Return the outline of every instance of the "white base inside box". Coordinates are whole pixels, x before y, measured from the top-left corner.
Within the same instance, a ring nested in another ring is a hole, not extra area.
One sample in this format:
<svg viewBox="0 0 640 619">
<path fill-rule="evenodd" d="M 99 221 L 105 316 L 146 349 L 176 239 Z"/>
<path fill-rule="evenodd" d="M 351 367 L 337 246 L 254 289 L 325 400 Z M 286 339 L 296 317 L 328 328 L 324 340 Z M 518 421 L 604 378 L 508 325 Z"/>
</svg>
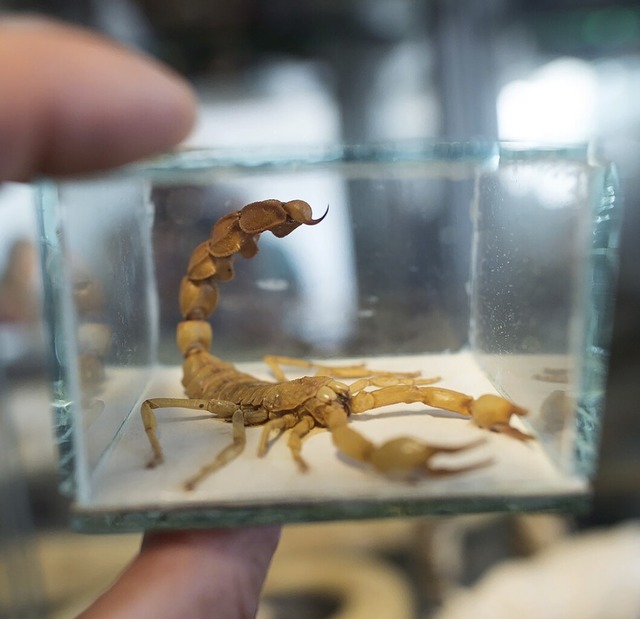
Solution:
<svg viewBox="0 0 640 619">
<path fill-rule="evenodd" d="M 185 491 L 181 484 L 231 441 L 231 425 L 204 413 L 183 409 L 158 409 L 159 439 L 166 455 L 164 464 L 153 469 L 144 468 L 150 456 L 150 448 L 137 410 L 130 415 L 112 445 L 103 456 L 91 482 L 91 498 L 78 503 L 79 509 L 120 510 L 155 508 L 167 509 L 203 505 L 229 507 L 337 501 L 396 501 L 497 496 L 509 497 L 584 493 L 587 481 L 569 475 L 553 462 L 539 441 L 521 442 L 510 437 L 481 430 L 460 416 L 418 405 L 402 404 L 352 416 L 352 426 L 377 443 L 402 435 L 409 435 L 434 445 L 460 445 L 483 438 L 483 443 L 466 452 L 437 455 L 432 462 L 456 468 L 475 462 L 490 461 L 487 465 L 461 474 L 441 476 L 428 475 L 412 481 L 389 479 L 338 454 L 327 431 L 315 430 L 304 440 L 302 455 L 311 467 L 307 473 L 300 473 L 286 445 L 286 436 L 275 439 L 265 457 L 259 458 L 256 453 L 262 427 L 247 427 L 247 447 L 238 458 L 205 480 L 193 491 Z M 398 371 L 422 370 L 423 376 L 441 376 L 439 386 L 462 391 L 473 396 L 496 392 L 471 353 L 366 359 L 370 368 Z M 183 397 L 180 367 L 158 367 L 143 397 Z M 525 383 L 540 369 L 548 366 L 543 359 L 519 367 Z M 262 364 L 252 363 L 237 366 L 244 371 L 269 380 L 269 375 Z M 537 404 L 552 387 L 543 385 L 544 389 L 531 395 L 531 404 Z"/>
</svg>

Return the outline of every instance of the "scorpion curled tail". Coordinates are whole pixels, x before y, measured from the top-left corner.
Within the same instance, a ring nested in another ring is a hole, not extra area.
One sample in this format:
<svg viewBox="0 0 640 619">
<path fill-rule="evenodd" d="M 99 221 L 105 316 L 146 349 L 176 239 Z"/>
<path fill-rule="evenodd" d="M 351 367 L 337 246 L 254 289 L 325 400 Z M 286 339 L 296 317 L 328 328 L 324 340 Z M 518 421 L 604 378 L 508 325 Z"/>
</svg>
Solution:
<svg viewBox="0 0 640 619">
<path fill-rule="evenodd" d="M 186 358 L 192 350 L 209 350 L 212 339 L 212 329 L 207 319 L 215 310 L 218 300 L 217 281 L 228 281 L 234 277 L 233 262 L 235 255 L 239 254 L 245 258 L 251 258 L 259 252 L 257 242 L 261 232 L 270 231 L 278 238 L 285 237 L 301 225 L 314 225 L 321 222 L 326 214 L 317 219 L 313 219 L 310 205 L 302 200 L 283 202 L 273 199 L 250 203 L 240 210 L 225 215 L 213 225 L 209 239 L 196 247 L 190 258 L 186 276 L 182 279 L 179 296 L 180 308 L 184 320 L 178 324 L 177 343 L 182 353 Z"/>
</svg>

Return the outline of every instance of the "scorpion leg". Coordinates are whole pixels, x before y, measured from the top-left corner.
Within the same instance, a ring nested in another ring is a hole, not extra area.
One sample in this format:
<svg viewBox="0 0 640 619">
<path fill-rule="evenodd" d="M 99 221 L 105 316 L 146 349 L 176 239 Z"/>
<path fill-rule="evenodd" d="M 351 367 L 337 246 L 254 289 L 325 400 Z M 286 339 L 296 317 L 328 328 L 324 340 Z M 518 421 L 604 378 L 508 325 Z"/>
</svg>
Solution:
<svg viewBox="0 0 640 619">
<path fill-rule="evenodd" d="M 432 384 L 440 381 L 441 377 L 417 378 L 408 377 L 401 374 L 381 374 L 366 378 L 362 378 L 354 382 L 349 385 L 349 391 L 352 396 L 362 391 L 368 387 L 386 387 L 402 385 L 413 386 L 423 386 Z"/>
<path fill-rule="evenodd" d="M 305 359 L 291 357 L 271 355 L 266 355 L 263 360 L 265 364 L 269 367 L 276 379 L 281 382 L 285 382 L 287 379 L 282 366 L 288 366 L 306 369 L 316 369 L 316 375 L 329 375 L 334 377 L 353 378 L 357 378 L 371 375 L 371 371 L 366 368 L 364 364 L 359 364 L 348 366 L 336 367 L 318 364 Z"/>
<path fill-rule="evenodd" d="M 297 417 L 293 414 L 289 413 L 270 420 L 264 425 L 259 444 L 257 453 L 260 458 L 266 455 L 269 439 L 272 432 L 277 431 L 281 433 L 288 429 L 292 428 L 296 425 Z"/>
<path fill-rule="evenodd" d="M 312 430 L 315 425 L 315 422 L 312 417 L 308 416 L 309 417 L 303 417 L 292 429 L 289 435 L 288 442 L 288 446 L 294 460 L 298 466 L 301 472 L 307 471 L 309 467 L 301 455 L 302 441 L 305 436 Z"/>
<path fill-rule="evenodd" d="M 217 456 L 209 463 L 204 465 L 196 474 L 185 481 L 184 486 L 185 490 L 191 491 L 202 481 L 211 474 L 223 467 L 242 453 L 246 444 L 246 435 L 244 415 L 241 409 L 236 408 L 231 418 L 233 431 L 233 442 L 217 454 Z"/>
<path fill-rule="evenodd" d="M 238 408 L 236 404 L 220 400 L 186 399 L 188 398 L 152 398 L 144 401 L 141 406 L 141 415 L 144 428 L 152 449 L 153 455 L 146 467 L 152 468 L 162 463 L 164 459 L 162 449 L 157 436 L 157 418 L 153 410 L 160 408 L 182 408 L 194 410 L 206 410 L 218 417 L 223 418 L 230 418 Z"/>
<path fill-rule="evenodd" d="M 283 432 L 288 429 L 291 429 L 287 444 L 294 460 L 302 472 L 307 471 L 309 467 L 301 455 L 302 440 L 315 426 L 315 422 L 311 416 L 300 419 L 295 415 L 290 413 L 271 420 L 264 425 L 258 449 L 258 456 L 263 457 L 267 452 L 269 437 L 273 431 L 278 431 Z"/>
<path fill-rule="evenodd" d="M 268 355 L 263 358 L 264 363 L 268 366 L 277 380 L 283 382 L 287 380 L 284 372 L 282 366 L 288 366 L 309 369 L 315 369 L 318 376 L 329 376 L 337 378 L 363 379 L 377 377 L 392 377 L 411 379 L 420 376 L 420 372 L 397 372 L 374 370 L 367 367 L 364 363 L 342 366 L 335 366 L 317 363 L 304 359 L 292 357 Z M 429 382 L 421 383 L 422 384 L 429 384 L 438 380 L 439 379 L 422 379 Z"/>
</svg>

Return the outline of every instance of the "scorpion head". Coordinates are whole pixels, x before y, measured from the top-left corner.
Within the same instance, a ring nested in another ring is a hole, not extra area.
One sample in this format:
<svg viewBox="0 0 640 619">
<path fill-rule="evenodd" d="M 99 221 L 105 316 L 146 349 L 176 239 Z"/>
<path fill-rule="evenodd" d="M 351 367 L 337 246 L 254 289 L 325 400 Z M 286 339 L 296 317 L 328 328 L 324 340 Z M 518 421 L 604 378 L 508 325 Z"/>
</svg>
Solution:
<svg viewBox="0 0 640 619">
<path fill-rule="evenodd" d="M 337 416 L 342 417 L 351 415 L 351 401 L 348 387 L 344 384 L 333 380 L 318 389 L 314 399 L 315 403 L 311 412 L 318 422 L 325 426 L 328 424 L 329 419 Z"/>
</svg>

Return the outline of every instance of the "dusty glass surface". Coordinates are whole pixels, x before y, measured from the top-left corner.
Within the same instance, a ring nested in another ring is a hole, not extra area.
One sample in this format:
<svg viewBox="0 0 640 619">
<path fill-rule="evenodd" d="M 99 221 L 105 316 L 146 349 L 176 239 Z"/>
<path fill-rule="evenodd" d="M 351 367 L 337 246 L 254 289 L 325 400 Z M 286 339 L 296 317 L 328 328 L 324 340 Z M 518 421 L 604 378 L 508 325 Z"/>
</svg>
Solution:
<svg viewBox="0 0 640 619">
<path fill-rule="evenodd" d="M 483 366 L 502 393 L 517 401 L 528 400 L 536 403 L 530 421 L 556 461 L 568 471 L 579 471 L 588 476 L 594 471 L 604 393 L 617 259 L 619 216 L 616 194 L 617 180 L 611 166 L 592 165 L 588 161 L 570 157 L 555 160 L 519 152 L 503 152 L 499 168 L 493 173 L 480 175 L 477 196 L 472 306 L 472 332 L 473 346 Z"/>
<path fill-rule="evenodd" d="M 332 148 L 301 152 L 245 152 L 185 151 L 101 177 L 40 185 L 43 258 L 57 372 L 53 395 L 65 488 L 76 496 L 77 525 L 85 528 L 117 530 L 156 526 L 179 526 L 562 506 L 580 503 L 587 495 L 597 442 L 616 255 L 617 203 L 611 167 L 592 159 L 585 148 L 549 149 L 477 144 L 407 144 L 395 146 Z M 491 464 L 461 474 L 407 481 L 385 478 L 337 454 L 326 431 L 311 434 L 302 447 L 311 471 L 299 473 L 282 441 L 274 441 L 267 456 L 259 459 L 255 452 L 260 428 L 249 428 L 246 452 L 193 492 L 185 492 L 180 482 L 231 440 L 229 424 L 176 408 L 157 413 L 167 461 L 152 471 L 144 467 L 150 452 L 140 420 L 139 405 L 146 397 L 182 397 L 180 356 L 175 345 L 179 285 L 192 249 L 207 238 L 212 224 L 222 215 L 264 198 L 305 199 L 319 216 L 329 204 L 328 216 L 317 227 L 301 228 L 283 240 L 263 233 L 258 257 L 237 260 L 235 280 L 220 284 L 220 303 L 212 317 L 214 354 L 268 380 L 269 374 L 259 362 L 266 353 L 343 362 L 354 359 L 380 369 L 411 371 L 441 377 L 440 385 L 476 396 L 486 392 L 503 393 L 530 411 L 521 428 L 536 433 L 537 440 L 525 443 L 474 428 L 467 419 L 410 404 L 357 416 L 356 428 L 377 442 L 400 434 L 457 443 L 483 438 L 478 457 Z"/>
</svg>

